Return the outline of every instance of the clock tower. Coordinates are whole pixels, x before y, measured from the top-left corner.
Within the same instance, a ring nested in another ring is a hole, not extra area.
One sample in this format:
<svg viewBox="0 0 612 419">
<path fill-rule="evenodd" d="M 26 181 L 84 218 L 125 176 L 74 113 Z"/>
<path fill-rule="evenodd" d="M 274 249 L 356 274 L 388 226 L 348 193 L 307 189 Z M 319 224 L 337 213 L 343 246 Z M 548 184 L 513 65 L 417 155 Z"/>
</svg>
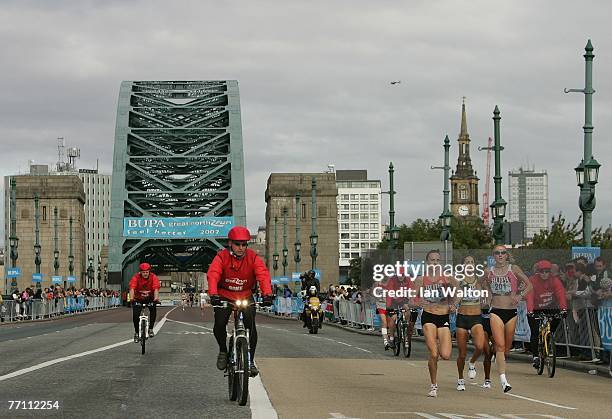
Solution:
<svg viewBox="0 0 612 419">
<path fill-rule="evenodd" d="M 459 154 L 456 169 L 450 178 L 451 188 L 451 196 L 450 209 L 454 217 L 467 218 L 476 218 L 480 216 L 478 197 L 478 183 L 479 179 L 472 167 L 469 148 L 470 144 L 470 139 L 467 130 L 465 103 L 465 96 L 462 103 L 461 126 L 458 142 L 459 148 Z"/>
</svg>

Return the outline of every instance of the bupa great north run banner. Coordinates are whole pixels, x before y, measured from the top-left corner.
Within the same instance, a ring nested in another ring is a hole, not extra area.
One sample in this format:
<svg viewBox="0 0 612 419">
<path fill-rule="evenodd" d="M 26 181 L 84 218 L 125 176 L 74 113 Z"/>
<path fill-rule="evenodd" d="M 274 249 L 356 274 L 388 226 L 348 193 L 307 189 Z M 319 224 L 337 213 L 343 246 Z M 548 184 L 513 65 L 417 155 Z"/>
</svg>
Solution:
<svg viewBox="0 0 612 419">
<path fill-rule="evenodd" d="M 227 237 L 228 232 L 234 225 L 234 217 L 175 217 L 171 218 L 151 217 L 125 217 L 124 221 L 123 236 L 131 238 L 154 238 L 177 239 L 190 239 Z"/>
</svg>

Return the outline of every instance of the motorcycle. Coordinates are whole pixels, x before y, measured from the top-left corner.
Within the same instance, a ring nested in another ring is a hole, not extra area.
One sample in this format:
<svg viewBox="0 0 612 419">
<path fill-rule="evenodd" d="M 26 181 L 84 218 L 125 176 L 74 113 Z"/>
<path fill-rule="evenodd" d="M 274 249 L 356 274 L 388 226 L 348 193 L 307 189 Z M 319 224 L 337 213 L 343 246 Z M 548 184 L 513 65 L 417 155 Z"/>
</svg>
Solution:
<svg viewBox="0 0 612 419">
<path fill-rule="evenodd" d="M 320 300 L 317 296 L 312 296 L 307 299 L 305 306 L 305 315 L 306 325 L 308 328 L 310 334 L 317 334 L 323 320 L 323 314 Z"/>
</svg>

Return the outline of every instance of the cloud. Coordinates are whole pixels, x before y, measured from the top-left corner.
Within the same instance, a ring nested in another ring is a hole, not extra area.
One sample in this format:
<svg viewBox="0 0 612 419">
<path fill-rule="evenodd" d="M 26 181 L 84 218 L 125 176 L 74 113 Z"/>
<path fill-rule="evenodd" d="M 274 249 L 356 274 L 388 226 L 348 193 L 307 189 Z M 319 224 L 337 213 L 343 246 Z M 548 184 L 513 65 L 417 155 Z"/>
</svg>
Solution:
<svg viewBox="0 0 612 419">
<path fill-rule="evenodd" d="M 264 193 L 269 172 L 325 170 L 329 162 L 339 169 L 368 169 L 369 177 L 386 181 L 389 160 L 396 166 L 397 220 L 406 223 L 417 217 L 438 217 L 442 206 L 442 172 L 428 169 L 443 162 L 442 140 L 447 133 L 452 141 L 451 160 L 455 166 L 462 96 L 467 96 L 468 127 L 472 141 L 472 160 L 484 190 L 485 153 L 476 151 L 493 134 L 492 111 L 497 104 L 501 112 L 503 194 L 507 197 L 507 170 L 529 165 L 549 172 L 550 215 L 562 211 L 571 219 L 579 215 L 573 169 L 582 154 L 583 95 L 563 95 L 563 87 L 581 87 L 584 82 L 583 47 L 590 36 L 595 47 L 594 154 L 602 165 L 594 225 L 607 225 L 612 219 L 612 198 L 607 156 L 612 155 L 611 81 L 604 76 L 612 71 L 612 40 L 607 20 L 612 8 L 605 0 L 591 3 L 589 16 L 583 15 L 580 3 L 514 1 L 494 5 L 484 1 L 454 2 L 342 1 L 330 2 L 236 2 L 188 1 L 170 7 L 166 1 L 123 1 L 5 2 L 0 17 L 0 32 L 4 87 L 0 104 L 0 140 L 3 152 L 2 176 L 25 170 L 29 159 L 52 164 L 56 159 L 56 137 L 65 137 L 67 145 L 82 148 L 81 167 L 95 167 L 97 158 L 103 171 L 111 172 L 117 96 L 121 80 L 237 79 L 240 86 L 245 158 L 248 220 L 251 228 L 264 223 Z M 391 87 L 390 80 L 403 81 Z"/>
</svg>

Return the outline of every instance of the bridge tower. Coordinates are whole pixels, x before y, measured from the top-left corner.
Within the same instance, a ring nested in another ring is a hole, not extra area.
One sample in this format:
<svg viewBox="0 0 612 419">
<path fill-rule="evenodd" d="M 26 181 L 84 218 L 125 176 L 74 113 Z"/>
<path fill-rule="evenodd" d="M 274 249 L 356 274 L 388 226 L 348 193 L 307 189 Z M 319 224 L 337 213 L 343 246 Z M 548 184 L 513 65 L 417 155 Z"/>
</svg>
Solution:
<svg viewBox="0 0 612 419">
<path fill-rule="evenodd" d="M 205 271 L 217 251 L 225 245 L 222 238 L 190 239 L 172 239 L 124 237 L 123 225 L 124 217 L 234 217 L 235 224 L 246 225 L 246 218 L 242 131 L 238 83 L 234 80 L 224 81 L 123 81 L 120 88 L 115 132 L 109 237 L 108 285 L 123 284 L 124 289 L 140 262 L 145 260 L 153 265 L 155 272 L 184 271 Z"/>
</svg>

